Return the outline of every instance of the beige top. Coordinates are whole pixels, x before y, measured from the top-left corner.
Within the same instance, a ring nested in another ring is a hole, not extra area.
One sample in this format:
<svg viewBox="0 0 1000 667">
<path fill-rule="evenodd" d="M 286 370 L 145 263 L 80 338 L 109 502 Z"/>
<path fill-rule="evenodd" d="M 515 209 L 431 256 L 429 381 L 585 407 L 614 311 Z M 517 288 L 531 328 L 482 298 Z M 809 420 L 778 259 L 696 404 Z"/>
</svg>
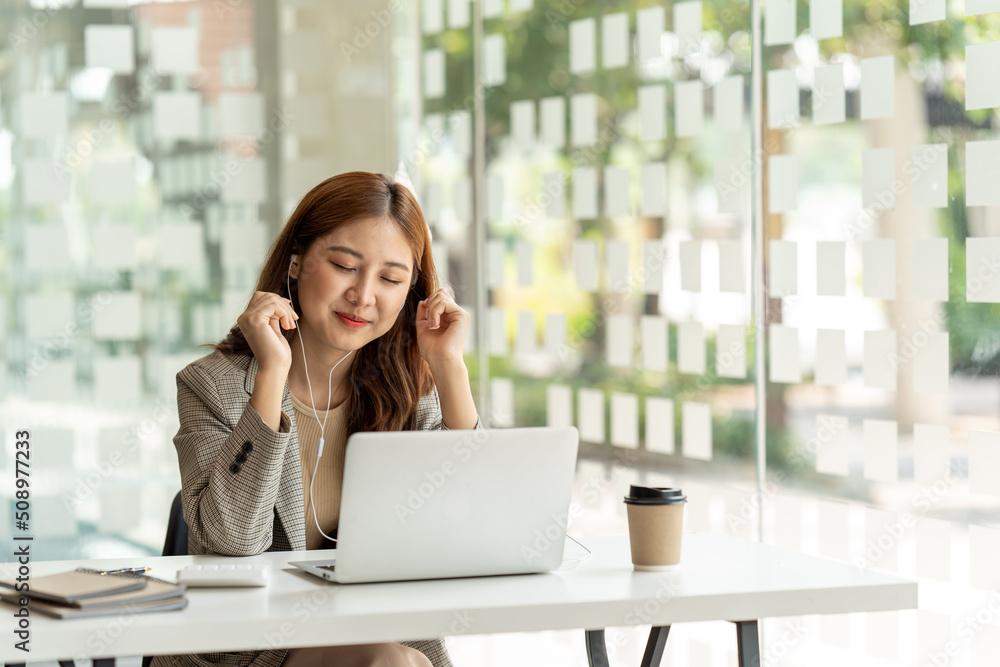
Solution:
<svg viewBox="0 0 1000 667">
<path fill-rule="evenodd" d="M 316 526 L 317 518 L 324 533 L 329 535 L 338 527 L 346 444 L 346 400 L 336 407 L 328 411 L 317 408 L 314 412 L 312 407 L 290 394 L 295 414 L 303 479 L 303 485 L 306 549 L 321 548 L 325 539 Z M 317 478 L 312 489 L 312 499 L 316 505 L 316 516 L 314 520 L 310 497 L 310 484 L 316 463 L 321 427 L 325 420 L 324 449 L 316 471 Z"/>
</svg>

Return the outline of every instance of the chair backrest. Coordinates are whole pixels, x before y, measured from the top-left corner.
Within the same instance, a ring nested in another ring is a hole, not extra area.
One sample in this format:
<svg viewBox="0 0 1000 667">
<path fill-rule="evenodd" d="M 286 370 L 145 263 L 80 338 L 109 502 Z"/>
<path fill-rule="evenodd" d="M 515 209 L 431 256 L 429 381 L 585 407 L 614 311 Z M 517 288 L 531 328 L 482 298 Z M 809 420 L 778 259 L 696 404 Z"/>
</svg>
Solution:
<svg viewBox="0 0 1000 667">
<path fill-rule="evenodd" d="M 162 556 L 188 555 L 188 527 L 183 516 L 183 509 L 181 497 L 181 492 L 178 492 L 173 501 L 170 512 Z"/>
</svg>

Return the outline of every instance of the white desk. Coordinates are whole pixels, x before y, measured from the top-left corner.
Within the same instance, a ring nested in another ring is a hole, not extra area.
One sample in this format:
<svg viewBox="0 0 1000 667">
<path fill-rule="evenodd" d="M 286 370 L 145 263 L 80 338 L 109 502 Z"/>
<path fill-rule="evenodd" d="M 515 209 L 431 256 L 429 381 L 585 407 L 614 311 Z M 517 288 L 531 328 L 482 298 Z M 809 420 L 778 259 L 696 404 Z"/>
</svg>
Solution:
<svg viewBox="0 0 1000 667">
<path fill-rule="evenodd" d="M 272 563 L 272 579 L 269 587 L 252 589 L 188 589 L 189 606 L 180 611 L 68 620 L 58 620 L 38 614 L 31 615 L 30 655 L 14 649 L 12 606 L 0 602 L 0 663 L 61 659 L 223 651 L 392 641 L 458 635 L 585 628 L 589 654 L 593 665 L 607 665 L 602 628 L 635 625 L 654 625 L 649 651 L 662 650 L 666 626 L 685 621 L 727 620 L 739 623 L 740 655 L 745 665 L 759 664 L 756 620 L 767 617 L 916 608 L 917 583 L 884 574 L 860 571 L 852 566 L 719 534 L 689 533 L 684 536 L 681 568 L 675 573 L 637 573 L 632 570 L 627 536 L 580 539 L 594 554 L 576 566 L 548 574 L 348 585 L 331 584 L 287 566 L 288 561 L 324 558 L 328 551 L 267 552 L 244 560 Z M 150 565 L 152 575 L 172 580 L 178 568 L 194 562 L 233 561 L 224 556 L 181 556 L 171 557 L 33 562 L 31 577 L 81 567 L 109 568 Z M 567 558 L 583 550 L 567 541 Z M 14 563 L 1 565 L 4 576 L 13 576 Z"/>
</svg>

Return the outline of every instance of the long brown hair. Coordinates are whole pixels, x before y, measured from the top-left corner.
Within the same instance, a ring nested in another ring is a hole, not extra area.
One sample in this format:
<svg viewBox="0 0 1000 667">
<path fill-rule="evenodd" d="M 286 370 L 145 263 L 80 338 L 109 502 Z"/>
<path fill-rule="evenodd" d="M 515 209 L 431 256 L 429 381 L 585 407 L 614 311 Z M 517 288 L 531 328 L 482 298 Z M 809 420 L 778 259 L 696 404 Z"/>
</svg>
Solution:
<svg viewBox="0 0 1000 667">
<path fill-rule="evenodd" d="M 291 280 L 291 295 L 286 285 L 286 278 L 293 252 L 302 259 L 316 240 L 343 225 L 363 219 L 388 219 L 397 225 L 412 249 L 416 276 L 403 308 L 391 329 L 356 352 L 349 378 L 350 383 L 346 409 L 348 434 L 360 431 L 412 430 L 416 428 L 415 410 L 420 397 L 431 391 L 434 383 L 427 364 L 420 356 L 415 329 L 417 303 L 439 289 L 427 226 L 418 204 L 409 189 L 380 174 L 365 172 L 349 172 L 326 179 L 304 196 L 270 248 L 255 290 L 275 293 L 292 300 L 296 312 L 300 312 L 296 280 Z M 235 323 L 220 343 L 202 345 L 225 353 L 252 356 L 254 352 Z M 291 339 L 295 329 L 281 330 L 287 341 Z"/>
</svg>

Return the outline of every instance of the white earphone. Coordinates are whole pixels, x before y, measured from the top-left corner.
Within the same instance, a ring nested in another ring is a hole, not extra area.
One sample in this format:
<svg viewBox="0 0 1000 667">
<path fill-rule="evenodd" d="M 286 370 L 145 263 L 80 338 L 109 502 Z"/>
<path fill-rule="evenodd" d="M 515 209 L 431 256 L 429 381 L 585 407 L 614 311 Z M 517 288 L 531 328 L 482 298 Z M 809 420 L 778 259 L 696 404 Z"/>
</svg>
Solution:
<svg viewBox="0 0 1000 667">
<path fill-rule="evenodd" d="M 302 347 L 303 362 L 306 366 L 306 376 L 310 394 L 310 398 L 316 420 L 321 426 L 320 440 L 313 472 L 310 482 L 309 497 L 315 524 L 320 533 L 327 539 L 336 542 L 336 538 L 332 538 L 323 531 L 318 522 L 312 491 L 318 468 L 318 464 L 323 452 L 325 441 L 324 437 L 326 420 L 329 416 L 329 402 L 327 412 L 321 425 L 316 410 L 309 377 L 304 346 L 301 334 L 298 338 Z M 332 374 L 334 369 L 354 351 L 350 351 L 332 367 L 328 381 L 328 398 L 332 390 Z M 290 283 L 290 271 L 298 256 L 297 254 L 292 254 L 286 280 L 289 296 L 291 296 Z"/>
</svg>

